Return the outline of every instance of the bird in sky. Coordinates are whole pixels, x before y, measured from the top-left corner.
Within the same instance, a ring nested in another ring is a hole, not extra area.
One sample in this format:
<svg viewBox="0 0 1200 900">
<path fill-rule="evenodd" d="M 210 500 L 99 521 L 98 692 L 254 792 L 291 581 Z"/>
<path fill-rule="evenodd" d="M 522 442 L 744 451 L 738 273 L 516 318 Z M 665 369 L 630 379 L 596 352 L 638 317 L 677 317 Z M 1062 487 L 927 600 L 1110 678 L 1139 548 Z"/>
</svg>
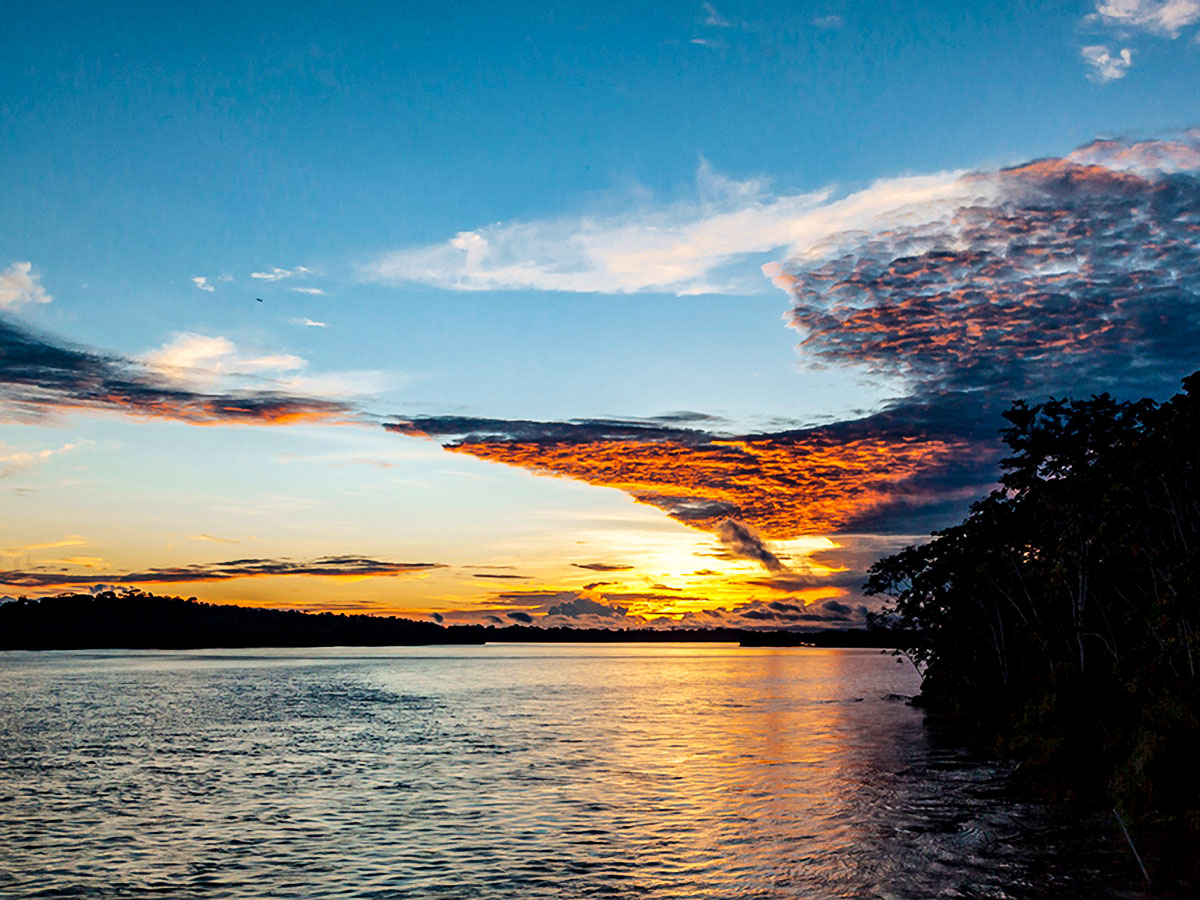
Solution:
<svg viewBox="0 0 1200 900">
<path fill-rule="evenodd" d="M 255 298 L 257 301 L 258 302 L 262 303 L 263 302 L 261 298 Z"/>
</svg>

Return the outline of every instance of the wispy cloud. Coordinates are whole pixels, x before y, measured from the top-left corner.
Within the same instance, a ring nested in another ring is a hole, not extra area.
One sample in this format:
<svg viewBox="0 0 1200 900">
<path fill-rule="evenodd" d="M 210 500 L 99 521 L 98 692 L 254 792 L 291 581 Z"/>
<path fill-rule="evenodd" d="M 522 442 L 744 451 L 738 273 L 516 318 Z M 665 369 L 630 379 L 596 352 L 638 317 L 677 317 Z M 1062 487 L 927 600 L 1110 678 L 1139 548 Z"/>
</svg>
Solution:
<svg viewBox="0 0 1200 900">
<path fill-rule="evenodd" d="M 285 559 L 241 559 L 209 564 L 149 568 L 144 571 L 104 575 L 105 582 L 123 585 L 156 584 L 222 581 L 242 578 L 276 576 L 308 576 L 313 577 L 358 578 L 424 574 L 444 566 L 436 563 L 383 561 L 365 557 L 333 556 L 307 561 L 296 561 Z M 55 588 L 90 583 L 96 579 L 94 575 L 36 569 L 0 571 L 0 585 L 33 588 Z"/>
<path fill-rule="evenodd" d="M 28 304 L 49 303 L 54 298 L 41 286 L 39 274 L 33 271 L 31 261 L 16 261 L 0 273 L 0 309 L 14 310 Z"/>
<path fill-rule="evenodd" d="M 1087 18 L 1091 21 L 1126 29 L 1144 31 L 1173 39 L 1178 37 L 1183 29 L 1200 21 L 1200 0 L 1099 0 L 1095 6 L 1095 12 Z"/>
<path fill-rule="evenodd" d="M 387 283 L 417 282 L 459 291 L 524 289 L 554 291 L 620 293 L 650 291 L 680 294 L 753 292 L 762 289 L 753 257 L 768 252 L 801 252 L 832 231 L 869 226 L 875 217 L 902 206 L 941 198 L 966 201 L 985 185 L 965 182 L 954 173 L 879 181 L 866 189 L 835 200 L 834 189 L 795 194 L 775 194 L 766 181 L 755 179 L 739 181 L 722 176 L 702 162 L 697 174 L 695 200 L 668 204 L 641 203 L 626 213 L 569 217 L 521 223 L 503 223 L 461 232 L 443 243 L 398 250 L 379 257 L 361 270 L 365 280 Z"/>
<path fill-rule="evenodd" d="M 289 321 L 293 324 L 300 325 L 306 327 L 316 327 L 323 328 L 327 327 L 327 323 L 317 321 L 304 317 L 290 319 Z"/>
<path fill-rule="evenodd" d="M 56 448 L 46 448 L 32 451 L 24 450 L 18 450 L 0 442 L 0 479 L 8 477 L 17 471 L 30 468 L 39 465 L 56 456 L 73 451 L 80 446 L 78 442 L 64 444 Z"/>
<path fill-rule="evenodd" d="M 1104 82 L 1120 79 L 1125 77 L 1132 65 L 1132 51 L 1128 48 L 1123 48 L 1115 55 L 1110 55 L 1109 48 L 1104 45 L 1092 45 L 1081 48 L 1082 58 L 1093 68 L 1087 77 L 1098 82 Z"/>
<path fill-rule="evenodd" d="M 60 540 L 29 544 L 17 547 L 4 548 L 4 554 L 15 555 L 46 549 L 55 549 L 76 546 L 84 546 L 90 543 L 87 538 L 72 534 Z"/>
<path fill-rule="evenodd" d="M 208 292 L 215 292 L 215 286 L 209 283 L 206 276 L 196 276 L 191 279 L 198 289 Z"/>
<path fill-rule="evenodd" d="M 291 287 L 290 290 L 294 292 L 309 295 L 325 295 L 326 291 L 322 289 L 314 287 Z"/>
<path fill-rule="evenodd" d="M 276 282 L 292 278 L 301 277 L 305 277 L 312 274 L 312 270 L 303 266 L 297 266 L 291 269 L 286 269 L 277 267 L 273 267 L 268 270 L 252 272 L 251 278 L 269 282 Z"/>
<path fill-rule="evenodd" d="M 709 2 L 702 3 L 702 12 L 704 16 L 702 24 L 709 27 L 726 28 L 733 27 L 733 23 L 719 13 L 713 3 Z"/>
<path fill-rule="evenodd" d="M 819 29 L 828 30 L 834 30 L 841 29 L 844 24 L 843 18 L 839 15 L 835 14 L 828 15 L 817 17 L 812 20 L 812 24 Z"/>
</svg>

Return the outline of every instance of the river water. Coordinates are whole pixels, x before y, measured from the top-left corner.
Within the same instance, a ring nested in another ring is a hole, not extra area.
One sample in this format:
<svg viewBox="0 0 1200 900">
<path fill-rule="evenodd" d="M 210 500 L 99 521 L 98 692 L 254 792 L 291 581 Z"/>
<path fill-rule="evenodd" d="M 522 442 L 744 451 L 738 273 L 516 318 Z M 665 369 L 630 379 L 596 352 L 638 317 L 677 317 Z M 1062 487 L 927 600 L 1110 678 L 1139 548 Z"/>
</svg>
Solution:
<svg viewBox="0 0 1200 900">
<path fill-rule="evenodd" d="M 905 698 L 919 689 L 913 669 L 876 650 L 741 649 L 730 645 L 498 645 L 475 647 L 157 652 L 0 653 L 0 896 L 26 898 L 714 898 L 1139 897 L 1139 874 L 1108 820 L 1073 810 L 1049 809 L 1008 795 L 1002 765 L 985 763 L 937 740 Z"/>
</svg>

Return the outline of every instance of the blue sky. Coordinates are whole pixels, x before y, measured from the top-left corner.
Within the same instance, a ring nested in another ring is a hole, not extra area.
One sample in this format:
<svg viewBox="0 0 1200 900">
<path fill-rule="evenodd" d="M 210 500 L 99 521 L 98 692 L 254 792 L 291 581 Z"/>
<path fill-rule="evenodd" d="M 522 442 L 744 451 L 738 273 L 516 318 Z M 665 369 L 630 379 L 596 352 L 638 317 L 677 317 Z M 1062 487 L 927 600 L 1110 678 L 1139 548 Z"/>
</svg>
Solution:
<svg viewBox="0 0 1200 900">
<path fill-rule="evenodd" d="M 1101 136 L 1165 141 L 1200 121 L 1200 6 L 1190 0 L 1058 3 L 314 4 L 6 4 L 6 51 L 0 58 L 0 261 L 12 298 L 1 314 L 38 334 L 155 366 L 201 391 L 283 391 L 349 402 L 372 420 L 448 415 L 547 421 L 703 412 L 713 433 L 747 434 L 857 418 L 911 392 L 902 370 L 805 356 L 784 320 L 796 302 L 760 271 L 890 209 L 957 189 L 959 174 L 1065 155 Z M 369 608 L 449 609 L 467 602 L 493 606 L 457 568 L 469 557 L 488 565 L 538 564 L 530 580 L 555 592 L 579 589 L 552 558 L 573 540 L 560 517 L 628 517 L 629 534 L 671 533 L 681 558 L 714 540 L 613 489 L 545 478 L 362 426 L 210 429 L 119 415 L 70 413 L 0 425 L 7 468 L 2 550 L 81 539 L 98 576 L 262 552 L 289 558 L 350 554 L 429 559 L 455 570 L 423 579 L 373 579 L 343 601 Z M 62 566 L 40 550 L 9 554 L 9 569 Z M 237 493 L 277 512 L 218 514 Z M 225 528 L 241 546 L 191 540 Z M 256 579 L 254 601 L 283 602 Z M 142 521 L 147 506 L 170 510 L 161 522 Z M 704 585 L 729 604 L 733 590 Z M 245 599 L 225 584 L 217 599 Z"/>
</svg>

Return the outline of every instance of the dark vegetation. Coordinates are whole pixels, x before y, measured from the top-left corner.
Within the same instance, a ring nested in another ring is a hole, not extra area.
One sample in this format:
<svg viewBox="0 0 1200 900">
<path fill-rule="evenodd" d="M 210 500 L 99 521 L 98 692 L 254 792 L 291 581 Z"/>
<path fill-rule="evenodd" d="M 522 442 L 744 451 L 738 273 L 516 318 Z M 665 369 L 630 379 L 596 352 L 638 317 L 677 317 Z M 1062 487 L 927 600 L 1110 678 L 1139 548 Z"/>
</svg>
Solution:
<svg viewBox="0 0 1200 900">
<path fill-rule="evenodd" d="M 22 599 L 0 605 L 0 650 L 88 649 L 92 648 L 169 649 L 341 646 L 389 646 L 442 644 L 481 644 L 487 642 L 749 642 L 762 633 L 737 629 L 698 629 L 665 631 L 640 629 L 541 628 L 521 625 L 443 625 L 401 618 L 277 610 L 206 603 L 138 592 L 107 593 L 63 595 L 36 600 Z M 902 641 L 888 630 L 843 629 L 809 633 L 800 637 L 806 645 L 832 647 L 897 647 Z"/>
<path fill-rule="evenodd" d="M 1088 400 L 1055 400 L 1033 406 L 1018 401 L 1005 415 L 1011 426 L 1003 434 L 1012 455 L 1004 461 L 1000 487 L 974 506 L 964 523 L 935 533 L 932 540 L 879 561 L 870 569 L 867 592 L 892 597 L 884 618 L 916 636 L 905 650 L 925 674 L 920 699 L 940 721 L 949 721 L 990 750 L 1022 760 L 1043 786 L 1109 799 L 1148 834 L 1161 856 L 1196 860 L 1200 834 L 1200 552 L 1200 372 L 1184 380 L 1184 391 L 1167 402 L 1118 402 L 1104 394 Z"/>
<path fill-rule="evenodd" d="M 482 643 L 463 635 L 452 635 L 436 624 L 392 617 L 301 612 L 205 603 L 138 592 L 121 593 L 104 592 L 96 595 L 76 594 L 33 600 L 22 599 L 0 605 L 0 649 L 78 649 L 93 648 L 170 649 L 264 647 L 422 645 L 444 643 Z"/>
</svg>

